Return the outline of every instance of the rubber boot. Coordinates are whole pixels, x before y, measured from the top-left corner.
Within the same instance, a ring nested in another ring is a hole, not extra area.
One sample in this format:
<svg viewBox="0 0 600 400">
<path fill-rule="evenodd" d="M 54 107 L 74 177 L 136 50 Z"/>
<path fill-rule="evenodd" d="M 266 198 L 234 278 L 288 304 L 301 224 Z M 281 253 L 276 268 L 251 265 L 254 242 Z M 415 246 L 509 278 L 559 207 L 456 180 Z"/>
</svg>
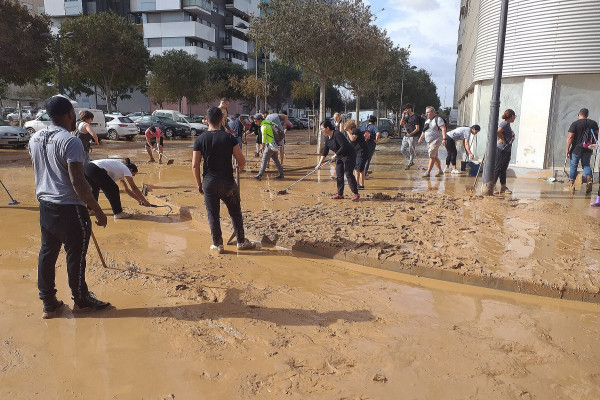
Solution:
<svg viewBox="0 0 600 400">
<path fill-rule="evenodd" d="M 590 203 L 590 206 L 595 207 L 600 207 L 600 195 L 596 198 L 595 202 Z"/>
</svg>

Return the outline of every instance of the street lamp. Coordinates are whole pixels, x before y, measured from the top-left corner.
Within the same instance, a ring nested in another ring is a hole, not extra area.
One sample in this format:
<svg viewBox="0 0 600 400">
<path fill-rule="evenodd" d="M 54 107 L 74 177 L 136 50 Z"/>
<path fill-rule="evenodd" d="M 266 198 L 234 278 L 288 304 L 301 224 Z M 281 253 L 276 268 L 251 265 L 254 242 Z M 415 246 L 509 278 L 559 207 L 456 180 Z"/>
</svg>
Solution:
<svg viewBox="0 0 600 400">
<path fill-rule="evenodd" d="M 57 62 L 58 66 L 59 88 L 59 93 L 63 96 L 64 92 L 63 80 L 62 71 L 61 50 L 60 41 L 63 38 L 71 38 L 75 36 L 74 32 L 68 32 L 62 36 L 58 32 L 55 36 L 49 33 L 45 33 L 41 34 L 42 39 L 43 38 L 56 39 L 57 43 Z"/>
<path fill-rule="evenodd" d="M 249 28 L 247 25 L 242 22 L 238 22 L 235 26 L 237 28 L 244 30 L 248 30 Z M 258 80 L 258 65 L 259 53 L 255 58 L 255 75 L 257 82 Z M 259 109 L 259 104 L 258 95 L 256 95 L 255 98 L 255 110 L 257 114 Z"/>
<path fill-rule="evenodd" d="M 401 94 L 400 103 L 401 107 L 404 107 L 403 99 L 404 83 L 406 68 L 403 68 L 402 74 L 401 87 Z M 410 66 L 411 71 L 412 70 L 416 70 L 417 68 L 417 67 L 413 65 L 414 66 Z"/>
</svg>

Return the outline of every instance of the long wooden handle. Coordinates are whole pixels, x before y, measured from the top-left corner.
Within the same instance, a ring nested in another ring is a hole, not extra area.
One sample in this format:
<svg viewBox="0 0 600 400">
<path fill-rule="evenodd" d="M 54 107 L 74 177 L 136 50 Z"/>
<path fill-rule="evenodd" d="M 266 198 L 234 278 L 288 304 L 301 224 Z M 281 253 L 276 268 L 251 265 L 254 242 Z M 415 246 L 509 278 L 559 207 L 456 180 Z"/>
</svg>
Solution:
<svg viewBox="0 0 600 400">
<path fill-rule="evenodd" d="M 91 235 L 99 256 L 103 265 L 104 268 L 108 268 L 105 261 L 100 249 L 97 241 L 93 232 L 94 231 L 91 231 Z"/>
</svg>

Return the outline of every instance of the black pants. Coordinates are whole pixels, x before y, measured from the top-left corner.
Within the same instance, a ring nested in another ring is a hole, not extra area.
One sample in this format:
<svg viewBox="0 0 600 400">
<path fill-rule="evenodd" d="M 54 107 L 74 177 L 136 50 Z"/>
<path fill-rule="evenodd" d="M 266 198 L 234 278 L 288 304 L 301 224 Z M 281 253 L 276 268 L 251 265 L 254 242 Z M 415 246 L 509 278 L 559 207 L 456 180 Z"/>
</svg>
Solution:
<svg viewBox="0 0 600 400">
<path fill-rule="evenodd" d="M 204 197 L 208 220 L 214 245 L 222 245 L 223 241 L 220 220 L 220 201 L 222 200 L 227 208 L 235 230 L 238 243 L 243 243 L 245 239 L 239 189 L 237 185 L 234 181 L 229 182 L 222 179 L 208 177 L 203 180 L 202 185 L 204 193 Z"/>
<path fill-rule="evenodd" d="M 446 143 L 445 147 L 447 151 L 446 164 L 446 166 L 451 165 L 457 166 L 456 165 L 457 153 L 456 143 L 448 134 L 446 137 Z"/>
<path fill-rule="evenodd" d="M 93 195 L 96 200 L 98 200 L 100 190 L 102 190 L 110 204 L 114 214 L 118 214 L 123 211 L 120 198 L 119 187 L 112 178 L 108 175 L 107 171 L 99 167 L 93 163 L 87 163 L 84 168 L 87 180 L 91 186 Z"/>
<path fill-rule="evenodd" d="M 510 162 L 511 156 L 511 150 L 505 151 L 497 149 L 496 158 L 495 173 L 494 178 L 494 185 L 495 185 L 499 177 L 501 186 L 506 186 L 506 173 Z"/>
<path fill-rule="evenodd" d="M 357 194 L 358 190 L 356 179 L 353 172 L 356 165 L 356 156 L 349 156 L 347 157 L 341 157 L 336 160 L 336 174 L 337 192 L 339 195 L 343 195 L 344 187 L 344 174 L 349 186 L 352 193 Z"/>
<path fill-rule="evenodd" d="M 41 246 L 38 261 L 38 286 L 40 300 L 49 300 L 56 295 L 55 282 L 55 267 L 61 247 L 64 243 L 66 258 L 68 281 L 73 297 L 78 298 L 87 294 L 88 288 L 85 279 L 86 257 L 91 231 L 91 223 L 88 211 L 85 206 L 77 205 L 63 205 L 40 201 L 40 208 Z"/>
<path fill-rule="evenodd" d="M 370 167 L 370 163 L 373 156 L 375 152 L 376 146 L 376 142 L 375 144 L 374 139 L 371 139 L 371 140 L 367 142 L 368 148 L 367 160 L 365 166 L 365 170 L 364 168 L 365 173 L 368 173 Z"/>
</svg>

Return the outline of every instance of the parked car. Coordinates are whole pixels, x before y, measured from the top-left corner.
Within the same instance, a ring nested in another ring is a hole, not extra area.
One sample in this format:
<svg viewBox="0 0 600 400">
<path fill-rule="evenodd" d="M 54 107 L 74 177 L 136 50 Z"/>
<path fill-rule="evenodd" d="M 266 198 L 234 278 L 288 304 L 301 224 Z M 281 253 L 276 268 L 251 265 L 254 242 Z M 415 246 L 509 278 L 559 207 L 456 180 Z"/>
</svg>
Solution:
<svg viewBox="0 0 600 400">
<path fill-rule="evenodd" d="M 288 117 L 288 121 L 292 123 L 293 127 L 293 129 L 307 129 L 308 127 L 308 122 L 309 121 L 305 120 L 304 121 L 298 118 L 294 117 Z"/>
<path fill-rule="evenodd" d="M 187 117 L 183 117 L 179 116 L 181 117 L 176 117 L 175 122 L 186 125 L 191 128 L 190 129 L 191 135 L 194 136 L 198 135 L 202 133 L 207 130 L 208 130 L 208 126 L 202 123 L 198 123 Z"/>
<path fill-rule="evenodd" d="M 30 110 L 25 110 L 24 108 L 21 112 L 22 118 L 24 121 L 28 121 L 34 118 Z M 6 115 L 6 119 L 10 121 L 15 121 L 19 120 L 19 115 L 18 111 L 14 111 L 16 112 L 9 113 Z"/>
<path fill-rule="evenodd" d="M 138 134 L 144 134 L 146 130 L 152 125 L 156 126 L 164 132 L 165 136 L 170 138 L 175 136 L 188 137 L 191 133 L 191 129 L 186 125 L 180 124 L 171 119 L 167 118 L 163 118 L 155 116 L 144 116 L 135 121 L 135 124 L 138 128 Z"/>
<path fill-rule="evenodd" d="M 6 119 L 6 118 L 8 114 L 16 112 L 16 108 L 7 106 L 2 108 L 2 119 Z"/>
<path fill-rule="evenodd" d="M 381 134 L 381 138 L 385 138 L 396 133 L 396 128 L 392 120 L 387 118 L 379 118 L 378 130 Z M 368 123 L 367 120 L 360 125 L 360 129 L 363 131 Z"/>
<path fill-rule="evenodd" d="M 314 124 L 314 120 L 312 119 L 310 119 L 310 121 L 305 117 L 301 117 L 303 118 L 299 118 L 299 122 L 300 120 L 306 127 L 310 127 L 312 129 Z"/>
<path fill-rule="evenodd" d="M 133 139 L 138 133 L 138 129 L 134 122 L 128 117 L 121 115 L 109 114 L 105 115 L 107 134 L 108 139 L 113 140 L 123 137 L 129 140 Z"/>
<path fill-rule="evenodd" d="M 107 138 L 106 120 L 102 111 L 98 109 L 80 108 L 76 106 L 75 113 L 77 117 L 81 111 L 88 110 L 95 116 L 91 124 L 100 141 L 101 139 Z M 30 135 L 43 128 L 51 124 L 51 120 L 47 113 L 43 113 L 34 119 L 25 123 L 24 127 Z"/>
<path fill-rule="evenodd" d="M 129 118 L 133 121 L 134 121 L 144 116 L 150 115 L 149 113 L 141 112 L 135 112 L 125 115 Z"/>
<path fill-rule="evenodd" d="M 25 147 L 28 143 L 30 136 L 26 129 L 10 125 L 10 124 L 0 119 L 0 146 L 9 146 L 15 148 L 21 147 Z"/>
<path fill-rule="evenodd" d="M 192 114 L 191 119 L 195 122 L 201 123 L 205 124 L 205 116 L 197 114 Z"/>
</svg>

